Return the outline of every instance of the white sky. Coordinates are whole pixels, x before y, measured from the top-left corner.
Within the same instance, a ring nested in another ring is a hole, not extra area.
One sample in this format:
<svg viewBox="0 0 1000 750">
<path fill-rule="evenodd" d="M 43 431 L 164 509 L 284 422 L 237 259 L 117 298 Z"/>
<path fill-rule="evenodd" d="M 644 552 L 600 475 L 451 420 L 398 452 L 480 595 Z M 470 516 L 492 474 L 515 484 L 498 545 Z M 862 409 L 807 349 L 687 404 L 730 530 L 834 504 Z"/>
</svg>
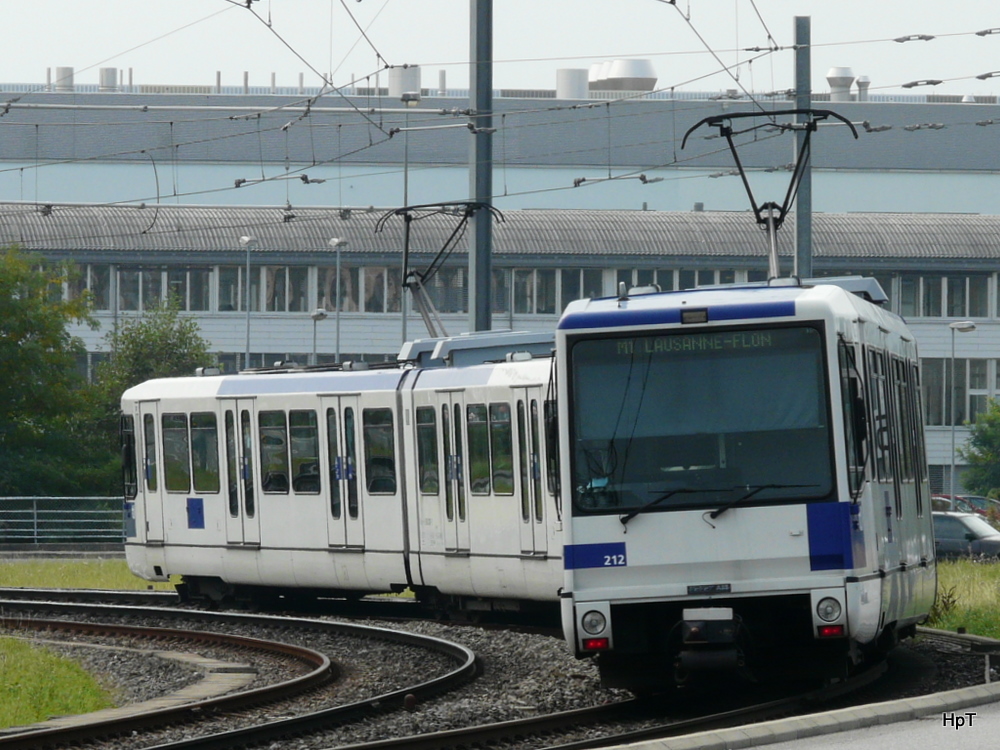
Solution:
<svg viewBox="0 0 1000 750">
<path fill-rule="evenodd" d="M 941 86 L 912 89 L 913 93 L 990 94 L 1000 92 L 1000 78 L 980 82 L 975 75 L 1000 70 L 1000 34 L 979 37 L 976 31 L 1000 27 L 1000 5 L 979 1 L 891 0 L 678 0 L 676 7 L 660 0 L 494 0 L 494 88 L 554 89 L 558 68 L 589 68 L 591 64 L 627 56 L 651 59 L 658 76 L 657 87 L 704 91 L 744 87 L 761 92 L 792 87 L 794 63 L 792 50 L 784 50 L 740 67 L 738 85 L 706 50 L 699 34 L 728 67 L 757 54 L 736 50 L 768 46 L 768 30 L 778 45 L 792 45 L 795 15 L 812 17 L 814 91 L 827 92 L 825 74 L 831 66 L 850 66 L 856 75 L 869 75 L 873 92 L 900 92 L 900 85 L 913 80 L 945 79 Z M 449 89 L 468 86 L 470 0 L 256 0 L 251 11 L 230 0 L 98 0 L 86 4 L 73 0 L 0 0 L 5 42 L 0 58 L 0 83 L 45 83 L 47 67 L 74 66 L 76 83 L 98 83 L 100 67 L 117 67 L 138 84 L 213 84 L 218 70 L 224 85 L 241 85 L 246 70 L 252 86 L 270 85 L 272 71 L 281 86 L 297 86 L 300 71 L 308 87 L 321 84 L 320 74 L 331 72 L 334 85 L 347 85 L 353 76 L 366 76 L 389 64 L 420 64 L 424 88 L 436 88 L 440 70 L 446 70 Z M 893 37 L 930 33 L 935 40 L 894 43 Z"/>
</svg>

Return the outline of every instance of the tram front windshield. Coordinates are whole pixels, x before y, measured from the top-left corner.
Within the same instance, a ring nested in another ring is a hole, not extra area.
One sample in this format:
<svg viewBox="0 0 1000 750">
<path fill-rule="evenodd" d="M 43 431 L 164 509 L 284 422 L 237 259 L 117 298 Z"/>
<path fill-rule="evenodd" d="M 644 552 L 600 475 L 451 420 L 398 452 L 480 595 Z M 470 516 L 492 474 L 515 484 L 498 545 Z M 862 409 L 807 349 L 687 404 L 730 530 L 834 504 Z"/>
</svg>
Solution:
<svg viewBox="0 0 1000 750">
<path fill-rule="evenodd" d="M 570 346 L 570 369 L 573 499 L 576 514 L 643 511 L 730 507 L 823 499 L 833 492 L 832 452 L 822 330 L 803 326 L 696 332 L 685 331 L 579 340 Z"/>
</svg>

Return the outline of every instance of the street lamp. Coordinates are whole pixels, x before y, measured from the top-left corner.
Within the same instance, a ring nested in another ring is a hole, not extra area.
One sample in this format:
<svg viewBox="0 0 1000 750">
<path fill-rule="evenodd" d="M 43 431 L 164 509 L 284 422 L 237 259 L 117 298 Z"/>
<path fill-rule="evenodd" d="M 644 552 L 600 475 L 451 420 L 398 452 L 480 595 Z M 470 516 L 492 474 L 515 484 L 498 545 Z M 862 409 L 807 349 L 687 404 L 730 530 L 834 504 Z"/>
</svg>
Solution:
<svg viewBox="0 0 1000 750">
<path fill-rule="evenodd" d="M 250 278 L 250 256 L 251 248 L 257 246 L 258 240 L 254 237 L 245 235 L 240 237 L 240 244 L 244 247 L 246 252 L 245 285 L 246 292 L 244 296 L 244 303 L 246 307 L 246 338 L 244 368 L 249 368 L 250 348 L 250 291 L 251 287 Z"/>
<path fill-rule="evenodd" d="M 964 333 L 975 331 L 977 326 L 971 321 L 957 321 L 949 324 L 951 332 L 951 359 L 950 364 L 951 380 L 951 459 L 950 474 L 951 498 L 953 502 L 952 508 L 958 507 L 954 504 L 956 492 L 956 483 L 955 479 L 956 467 L 956 451 L 955 442 L 956 420 L 956 408 L 955 399 L 957 388 L 955 380 L 955 331 Z"/>
<path fill-rule="evenodd" d="M 341 346 L 340 332 L 341 288 L 341 249 L 349 244 L 346 240 L 336 237 L 330 239 L 328 244 L 336 250 L 336 261 L 335 282 L 336 286 L 335 305 L 335 363 L 340 364 Z"/>
<path fill-rule="evenodd" d="M 315 366 L 317 363 L 317 322 L 324 320 L 328 317 L 326 311 L 321 308 L 316 308 L 311 314 L 311 318 L 313 322 L 312 352 L 311 359 L 311 365 Z"/>
<path fill-rule="evenodd" d="M 404 246 L 402 257 L 400 282 L 401 332 L 402 343 L 406 344 L 407 336 L 406 285 L 408 259 L 407 255 L 410 219 L 408 212 L 404 214 L 405 226 Z M 407 111 L 405 115 L 404 140 L 404 172 L 403 203 L 404 209 L 409 205 L 408 198 L 408 137 L 409 115 Z M 420 104 L 421 96 L 419 91 L 403 92 L 400 98 L 406 108 L 415 107 Z"/>
</svg>

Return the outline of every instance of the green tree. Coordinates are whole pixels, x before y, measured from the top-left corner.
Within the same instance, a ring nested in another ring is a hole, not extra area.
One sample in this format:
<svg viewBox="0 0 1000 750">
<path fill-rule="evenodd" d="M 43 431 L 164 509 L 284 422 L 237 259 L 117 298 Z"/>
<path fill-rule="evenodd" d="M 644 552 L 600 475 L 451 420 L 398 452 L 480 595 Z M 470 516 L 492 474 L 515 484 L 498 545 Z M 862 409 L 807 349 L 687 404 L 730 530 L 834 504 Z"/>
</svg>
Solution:
<svg viewBox="0 0 1000 750">
<path fill-rule="evenodd" d="M 177 304 L 170 302 L 146 312 L 140 317 L 126 319 L 104 337 L 111 356 L 97 368 L 97 380 L 101 388 L 114 398 L 116 411 L 118 400 L 126 389 L 150 379 L 194 374 L 195 368 L 211 365 L 214 360 L 195 320 L 180 315 Z"/>
<path fill-rule="evenodd" d="M 180 315 L 177 304 L 170 302 L 146 312 L 141 317 L 127 318 L 105 336 L 105 343 L 110 356 L 97 367 L 95 387 L 91 393 L 90 412 L 98 440 L 102 443 L 104 452 L 114 452 L 114 467 L 107 475 L 114 484 L 114 492 L 120 491 L 118 480 L 120 399 L 125 390 L 149 379 L 193 374 L 196 368 L 213 364 L 214 360 L 196 322 L 191 318 Z"/>
<path fill-rule="evenodd" d="M 963 476 L 963 484 L 973 490 L 975 494 L 988 495 L 991 490 L 1000 489 L 1000 405 L 995 399 L 990 399 L 986 411 L 976 415 L 976 421 L 970 425 L 970 435 L 964 446 L 959 446 L 958 453 L 969 467 Z"/>
<path fill-rule="evenodd" d="M 62 285 L 73 278 L 74 270 L 70 264 L 46 262 L 13 246 L 0 254 L 0 495 L 50 493 L 57 487 L 65 490 L 73 486 L 73 480 L 67 470 L 78 455 L 72 434 L 81 412 L 84 382 L 76 367 L 77 356 L 84 352 L 83 343 L 66 330 L 69 323 L 85 323 L 96 326 L 90 315 L 89 297 L 85 294 L 66 300 L 61 293 Z"/>
</svg>

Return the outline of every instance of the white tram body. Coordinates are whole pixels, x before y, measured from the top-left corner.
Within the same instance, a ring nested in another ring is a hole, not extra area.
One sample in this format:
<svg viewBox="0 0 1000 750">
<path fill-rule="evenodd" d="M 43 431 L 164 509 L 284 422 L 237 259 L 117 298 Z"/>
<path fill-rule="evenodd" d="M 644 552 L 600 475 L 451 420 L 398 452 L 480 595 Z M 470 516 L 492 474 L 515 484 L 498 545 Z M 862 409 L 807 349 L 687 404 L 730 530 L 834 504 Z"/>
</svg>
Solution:
<svg viewBox="0 0 1000 750">
<path fill-rule="evenodd" d="M 512 361 L 463 367 L 394 367 L 390 369 L 313 371 L 302 369 L 152 380 L 128 390 L 122 400 L 126 463 L 134 462 L 131 481 L 126 467 L 126 558 L 133 573 L 152 581 L 180 575 L 192 593 L 216 599 L 296 592 L 347 596 L 412 588 L 422 595 L 444 597 L 449 606 L 512 608 L 523 602 L 548 602 L 553 611 L 562 574 L 559 509 L 547 474 L 543 419 L 545 390 L 551 375 L 551 358 L 525 355 Z"/>
<path fill-rule="evenodd" d="M 789 281 L 578 301 L 567 307 L 553 339 L 524 352 L 516 334 L 483 334 L 482 356 L 435 365 L 420 356 L 388 369 L 302 369 L 154 380 L 129 389 L 122 398 L 127 560 L 132 572 L 151 581 L 180 575 L 191 593 L 215 599 L 269 594 L 356 595 L 412 588 L 422 600 L 462 609 L 560 607 L 566 640 L 579 657 L 597 656 L 604 683 L 643 690 L 673 685 L 700 670 L 729 669 L 765 674 L 779 655 L 811 675 L 839 675 L 883 653 L 927 615 L 935 596 L 936 576 L 915 341 L 900 318 L 849 290 L 847 281 L 795 284 Z"/>
<path fill-rule="evenodd" d="M 936 592 L 935 555 L 922 428 L 917 351 L 902 319 L 835 284 L 782 285 L 717 288 L 574 302 L 565 310 L 557 332 L 560 436 L 565 504 L 563 621 L 566 638 L 579 656 L 597 655 L 605 684 L 650 689 L 684 679 L 699 669 L 730 668 L 761 674 L 784 660 L 815 674 L 842 675 L 869 657 L 876 658 L 927 616 Z"/>
</svg>

